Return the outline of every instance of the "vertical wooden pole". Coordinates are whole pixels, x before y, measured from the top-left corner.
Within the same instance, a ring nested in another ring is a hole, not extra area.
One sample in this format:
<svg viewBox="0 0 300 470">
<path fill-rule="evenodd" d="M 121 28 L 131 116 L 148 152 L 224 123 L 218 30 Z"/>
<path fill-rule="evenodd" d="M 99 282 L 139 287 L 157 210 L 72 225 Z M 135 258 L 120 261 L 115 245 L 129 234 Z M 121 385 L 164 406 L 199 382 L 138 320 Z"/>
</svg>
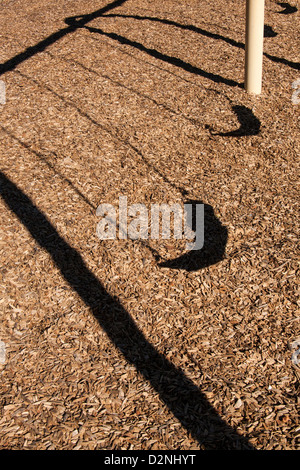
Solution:
<svg viewBox="0 0 300 470">
<path fill-rule="evenodd" d="M 6 97 L 5 82 L 1 80 L 0 81 L 0 104 L 6 104 Z"/>
<path fill-rule="evenodd" d="M 247 92 L 260 95 L 262 87 L 263 46 L 264 28 L 264 0 L 247 0 L 246 5 L 246 37 L 245 60 L 245 88 Z"/>
</svg>

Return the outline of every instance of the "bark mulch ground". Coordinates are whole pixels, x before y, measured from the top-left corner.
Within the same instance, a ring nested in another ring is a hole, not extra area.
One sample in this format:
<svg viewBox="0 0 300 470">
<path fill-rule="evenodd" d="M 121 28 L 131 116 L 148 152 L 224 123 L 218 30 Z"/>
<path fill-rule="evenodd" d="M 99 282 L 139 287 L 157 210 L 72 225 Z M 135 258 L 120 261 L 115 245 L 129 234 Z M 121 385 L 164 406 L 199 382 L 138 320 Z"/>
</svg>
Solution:
<svg viewBox="0 0 300 470">
<path fill-rule="evenodd" d="M 3 0 L 1 4 L 0 35 L 1 77 L 6 89 L 6 103 L 0 104 L 1 168 L 1 283 L 0 372 L 1 376 L 0 449 L 110 449 L 155 450 L 227 449 L 294 450 L 299 448 L 299 270 L 299 163 L 299 49 L 299 2 L 290 0 L 290 9 L 270 0 L 266 0 L 263 93 L 252 97 L 243 90 L 244 69 L 245 1 L 215 0 L 178 2 L 174 0 L 81 1 Z M 120 195 L 128 197 L 128 204 L 177 203 L 197 202 L 205 205 L 205 241 L 203 250 L 187 252 L 184 239 L 100 240 L 95 233 L 99 218 L 95 211 L 101 202 L 118 206 Z"/>
</svg>

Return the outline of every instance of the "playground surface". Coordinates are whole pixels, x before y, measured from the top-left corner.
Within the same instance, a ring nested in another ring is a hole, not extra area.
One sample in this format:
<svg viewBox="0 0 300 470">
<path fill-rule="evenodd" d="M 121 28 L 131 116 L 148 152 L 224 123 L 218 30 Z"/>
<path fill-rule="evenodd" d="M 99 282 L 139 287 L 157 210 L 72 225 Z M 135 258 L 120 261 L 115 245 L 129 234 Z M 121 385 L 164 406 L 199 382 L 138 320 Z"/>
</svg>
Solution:
<svg viewBox="0 0 300 470">
<path fill-rule="evenodd" d="M 37 449 L 175 450 L 224 449 L 296 450 L 299 446 L 299 284 L 299 6 L 295 0 L 287 4 L 266 0 L 263 80 L 262 95 L 248 95 L 244 89 L 245 1 L 195 0 L 180 2 L 173 0 L 82 1 L 4 0 L 0 1 L 0 79 L 5 85 L 5 99 L 0 106 L 1 167 L 0 182 L 1 234 L 0 257 L 0 449 Z M 205 203 L 205 242 L 202 250 L 187 253 L 184 239 L 100 240 L 96 233 L 98 205 L 106 202 L 118 208 L 119 196 L 127 196 L 129 204 Z"/>
</svg>

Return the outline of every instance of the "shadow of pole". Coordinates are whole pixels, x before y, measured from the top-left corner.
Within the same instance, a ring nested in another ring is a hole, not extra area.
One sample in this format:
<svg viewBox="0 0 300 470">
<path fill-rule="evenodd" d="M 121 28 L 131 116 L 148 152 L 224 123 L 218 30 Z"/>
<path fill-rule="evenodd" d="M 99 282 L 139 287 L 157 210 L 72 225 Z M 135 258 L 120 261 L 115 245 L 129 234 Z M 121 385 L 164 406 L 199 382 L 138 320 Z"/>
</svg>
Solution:
<svg viewBox="0 0 300 470">
<path fill-rule="evenodd" d="M 14 70 L 19 64 L 32 57 L 38 53 L 44 51 L 48 47 L 67 35 L 86 25 L 87 23 L 109 11 L 124 4 L 127 0 L 116 0 L 103 7 L 96 11 L 89 14 L 83 15 L 77 23 L 73 23 L 69 26 L 61 29 L 53 33 L 35 45 L 27 48 L 26 50 L 18 54 L 4 63 L 0 65 L 0 76 L 5 73 L 9 71 Z"/>
<path fill-rule="evenodd" d="M 79 253 L 66 242 L 58 233 L 46 217 L 16 185 L 0 172 L 0 195 L 8 208 L 15 214 L 31 235 L 42 248 L 46 250 L 64 278 L 72 288 L 89 308 L 114 345 L 120 350 L 126 360 L 135 367 L 159 394 L 161 400 L 181 423 L 194 439 L 207 450 L 226 450 L 253 449 L 247 438 L 240 435 L 222 419 L 208 401 L 205 396 L 193 382 L 187 378 L 182 370 L 174 365 L 155 349 L 148 341 L 130 316 L 117 299 L 108 294 L 96 277 L 90 272 Z"/>
</svg>

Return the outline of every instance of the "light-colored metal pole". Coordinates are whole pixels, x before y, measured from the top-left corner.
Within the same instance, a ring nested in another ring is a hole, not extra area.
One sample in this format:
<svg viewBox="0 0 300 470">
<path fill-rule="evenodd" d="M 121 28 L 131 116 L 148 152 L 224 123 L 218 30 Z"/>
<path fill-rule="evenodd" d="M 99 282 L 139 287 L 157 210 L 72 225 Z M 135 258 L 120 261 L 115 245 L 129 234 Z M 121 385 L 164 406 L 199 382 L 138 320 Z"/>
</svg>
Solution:
<svg viewBox="0 0 300 470">
<path fill-rule="evenodd" d="M 262 87 L 263 46 L 264 28 L 264 0 L 247 0 L 246 5 L 246 37 L 245 60 L 245 88 L 247 92 L 260 95 Z"/>
</svg>

